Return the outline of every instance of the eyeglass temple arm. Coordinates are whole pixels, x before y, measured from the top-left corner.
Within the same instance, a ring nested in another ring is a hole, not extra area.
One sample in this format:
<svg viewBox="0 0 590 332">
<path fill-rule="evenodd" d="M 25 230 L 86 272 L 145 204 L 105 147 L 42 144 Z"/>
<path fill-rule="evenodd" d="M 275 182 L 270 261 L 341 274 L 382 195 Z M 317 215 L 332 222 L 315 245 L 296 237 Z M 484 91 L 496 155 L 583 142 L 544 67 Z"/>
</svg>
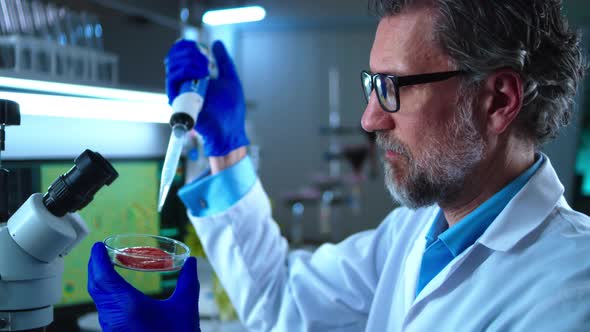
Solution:
<svg viewBox="0 0 590 332">
<path fill-rule="evenodd" d="M 464 71 L 451 71 L 449 72 L 435 73 L 415 75 L 405 76 L 401 76 L 397 77 L 398 86 L 412 85 L 428 83 L 446 80 L 463 72 Z"/>
</svg>

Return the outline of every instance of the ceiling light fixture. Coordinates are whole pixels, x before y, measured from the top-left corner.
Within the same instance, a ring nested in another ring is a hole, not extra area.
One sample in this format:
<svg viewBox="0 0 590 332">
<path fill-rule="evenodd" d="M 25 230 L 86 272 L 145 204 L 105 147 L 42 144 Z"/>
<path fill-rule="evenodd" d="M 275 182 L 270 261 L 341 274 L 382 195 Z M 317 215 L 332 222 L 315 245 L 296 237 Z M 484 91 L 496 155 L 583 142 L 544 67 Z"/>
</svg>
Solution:
<svg viewBox="0 0 590 332">
<path fill-rule="evenodd" d="M 203 23 L 213 26 L 228 24 L 233 24 L 259 21 L 264 19 L 266 15 L 266 12 L 264 8 L 260 6 L 250 6 L 246 7 L 240 7 L 227 9 L 213 10 L 205 12 L 202 18 Z"/>
</svg>

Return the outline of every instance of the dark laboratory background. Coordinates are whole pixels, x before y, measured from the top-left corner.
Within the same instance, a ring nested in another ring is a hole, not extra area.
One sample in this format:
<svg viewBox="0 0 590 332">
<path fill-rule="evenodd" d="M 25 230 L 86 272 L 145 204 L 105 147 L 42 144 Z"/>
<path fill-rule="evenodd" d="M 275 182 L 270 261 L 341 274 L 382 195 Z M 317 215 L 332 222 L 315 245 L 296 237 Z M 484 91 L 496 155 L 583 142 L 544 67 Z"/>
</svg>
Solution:
<svg viewBox="0 0 590 332">
<path fill-rule="evenodd" d="M 189 37 L 206 45 L 221 38 L 232 55 L 244 87 L 247 103 L 246 128 L 252 144 L 248 150 L 271 200 L 274 217 L 292 247 L 312 249 L 325 242 L 340 241 L 350 234 L 377 226 L 394 206 L 384 186 L 381 168 L 372 137 L 361 130 L 360 121 L 364 102 L 360 87 L 359 72 L 367 67 L 376 21 L 368 12 L 365 1 L 351 0 L 262 0 L 258 1 L 238 0 L 0 0 L 0 99 L 23 93 L 44 97 L 47 102 L 34 103 L 34 96 L 21 103 L 21 125 L 6 127 L 6 148 L 1 153 L 2 167 L 9 169 L 9 210 L 15 212 L 32 193 L 44 192 L 55 178 L 69 169 L 75 157 L 88 147 L 103 154 L 120 173 L 119 179 L 80 213 L 89 226 L 90 235 L 65 258 L 62 301 L 54 307 L 54 321 L 46 331 L 98 331 L 94 306 L 86 291 L 86 266 L 92 243 L 112 234 L 133 232 L 164 235 L 187 243 L 195 255 L 202 255 L 199 242 L 174 191 L 206 166 L 196 138 L 186 144 L 169 197 L 161 214 L 156 209 L 161 169 L 170 132 L 168 121 L 138 112 L 123 120 L 113 106 L 116 115 L 111 119 L 103 109 L 96 115 L 83 105 L 72 110 L 50 98 L 65 97 L 63 92 L 17 86 L 5 78 L 106 88 L 116 91 L 147 92 L 150 97 L 164 98 L 164 58 L 169 48 L 178 38 Z M 590 88 L 585 84 L 580 87 L 573 121 L 557 140 L 544 147 L 565 186 L 566 197 L 574 209 L 590 214 Z M 198 272 L 202 283 L 202 319 L 211 323 L 211 331 L 242 331 L 229 302 L 211 269 L 204 265 Z M 266 19 L 256 22 L 215 26 L 204 25 L 200 19 L 207 10 L 259 5 L 266 10 Z M 175 287 L 176 273 L 147 274 L 121 271 L 132 284 L 154 297 L 167 298 Z M 590 45 L 590 3 L 586 0 L 564 0 L 564 10 L 571 23 L 586 33 L 583 40 L 587 50 Z"/>
</svg>

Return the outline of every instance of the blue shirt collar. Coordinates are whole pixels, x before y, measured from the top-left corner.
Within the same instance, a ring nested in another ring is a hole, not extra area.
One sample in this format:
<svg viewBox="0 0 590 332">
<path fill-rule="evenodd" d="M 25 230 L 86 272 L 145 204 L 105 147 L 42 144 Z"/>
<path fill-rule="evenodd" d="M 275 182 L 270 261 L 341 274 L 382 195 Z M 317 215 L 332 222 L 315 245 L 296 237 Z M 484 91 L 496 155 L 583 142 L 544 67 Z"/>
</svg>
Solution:
<svg viewBox="0 0 590 332">
<path fill-rule="evenodd" d="M 542 154 L 538 154 L 538 158 L 536 162 L 523 173 L 473 211 L 466 216 L 451 228 L 449 228 L 441 209 L 439 212 L 429 232 L 426 237 L 427 242 L 426 246 L 427 248 L 438 239 L 442 241 L 452 254 L 455 257 L 462 253 L 465 249 L 473 244 L 480 237 L 506 206 L 514 196 L 518 193 L 541 166 L 545 158 Z"/>
</svg>

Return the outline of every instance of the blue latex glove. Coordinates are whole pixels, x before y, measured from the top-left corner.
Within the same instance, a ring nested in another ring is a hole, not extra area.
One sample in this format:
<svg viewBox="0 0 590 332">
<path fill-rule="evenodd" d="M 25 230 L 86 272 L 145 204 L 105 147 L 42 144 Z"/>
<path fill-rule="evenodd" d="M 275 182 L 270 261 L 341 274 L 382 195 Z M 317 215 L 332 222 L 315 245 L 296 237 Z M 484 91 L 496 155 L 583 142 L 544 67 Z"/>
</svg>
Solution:
<svg viewBox="0 0 590 332">
<path fill-rule="evenodd" d="M 241 84 L 233 63 L 221 41 L 215 41 L 212 46 L 212 53 L 218 67 L 218 79 L 210 79 L 203 107 L 197 118 L 195 128 L 203 138 L 205 156 L 224 156 L 233 150 L 249 144 L 245 129 L 245 101 Z M 208 60 L 199 50 L 193 41 L 181 40 L 174 44 L 170 50 L 165 60 L 166 68 L 166 79 L 167 93 L 170 105 L 179 93 L 180 87 L 186 81 L 196 80 L 208 76 Z"/>
<path fill-rule="evenodd" d="M 92 248 L 91 255 L 88 265 L 88 291 L 95 303 L 98 311 L 100 324 L 104 332 L 161 332 L 165 331 L 184 332 L 191 332 L 200 331 L 198 311 L 199 282 L 197 276 L 196 261 L 195 257 L 189 257 L 185 263 L 180 273 L 175 291 L 168 300 L 157 300 L 145 295 L 125 281 L 114 269 L 103 243 L 97 241 Z"/>
</svg>

